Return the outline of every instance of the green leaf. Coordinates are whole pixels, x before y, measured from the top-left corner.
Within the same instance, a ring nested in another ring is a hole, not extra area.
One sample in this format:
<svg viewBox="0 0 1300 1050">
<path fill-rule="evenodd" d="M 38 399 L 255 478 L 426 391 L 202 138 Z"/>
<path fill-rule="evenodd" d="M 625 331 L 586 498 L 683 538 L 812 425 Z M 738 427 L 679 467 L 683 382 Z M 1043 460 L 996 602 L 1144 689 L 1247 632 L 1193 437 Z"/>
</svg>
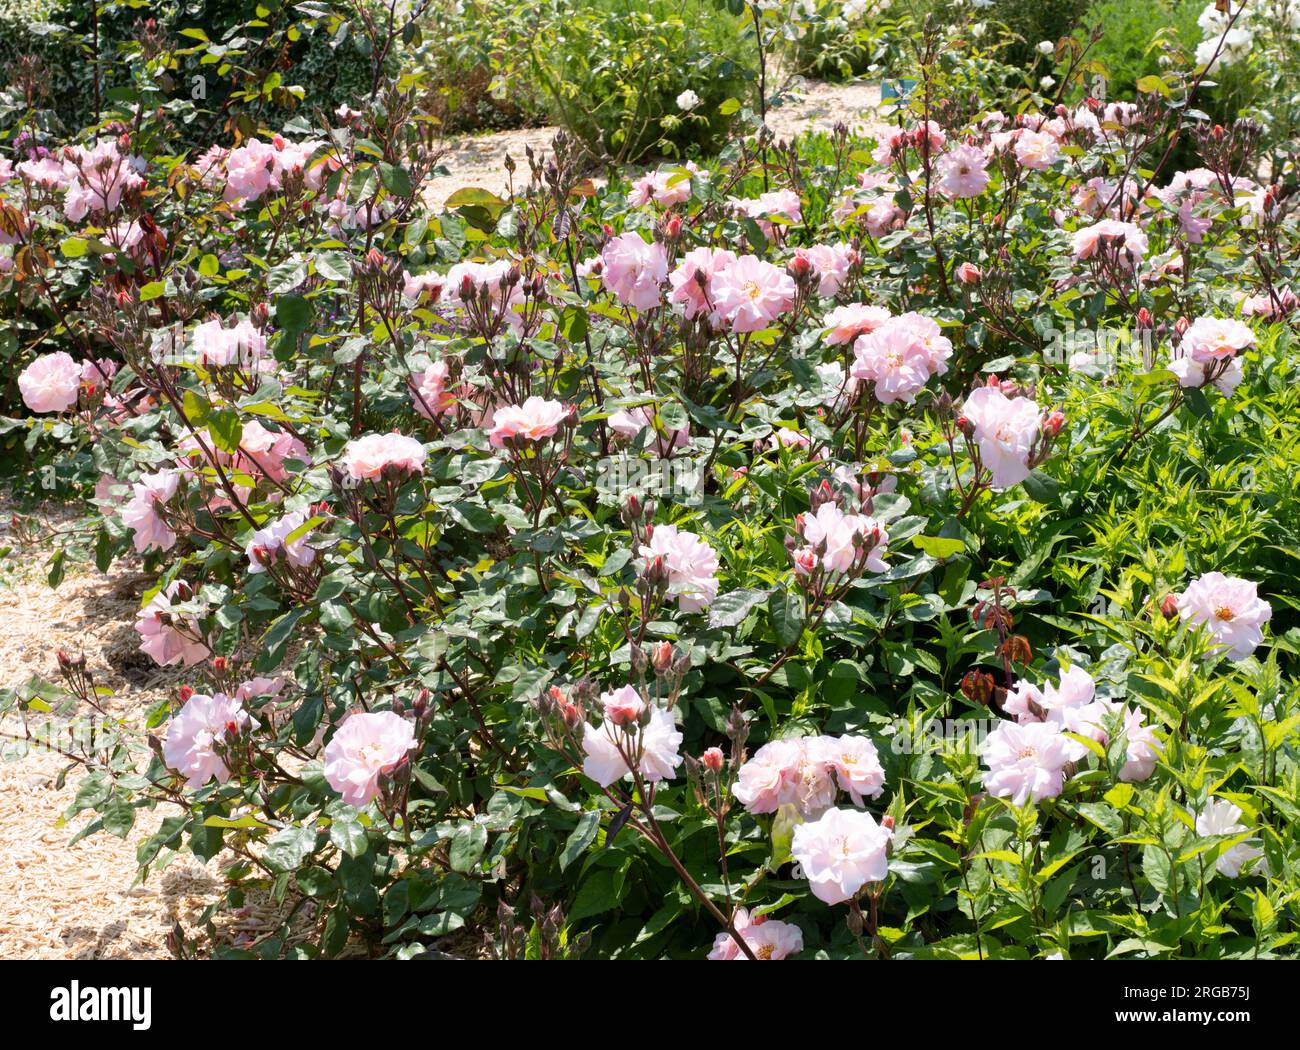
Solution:
<svg viewBox="0 0 1300 1050">
<path fill-rule="evenodd" d="M 595 838 L 600 825 L 601 815 L 597 809 L 583 812 L 574 829 L 569 836 L 559 858 L 561 871 L 565 870 L 572 862 L 585 852 Z"/>
<path fill-rule="evenodd" d="M 279 831 L 268 840 L 263 860 L 275 870 L 288 872 L 297 869 L 314 848 L 316 832 L 314 827 L 289 826 Z"/>
<path fill-rule="evenodd" d="M 780 589 L 773 592 L 768 603 L 769 616 L 778 639 L 786 647 L 794 645 L 803 633 L 804 623 L 804 606 L 802 596 L 792 591 Z"/>
</svg>

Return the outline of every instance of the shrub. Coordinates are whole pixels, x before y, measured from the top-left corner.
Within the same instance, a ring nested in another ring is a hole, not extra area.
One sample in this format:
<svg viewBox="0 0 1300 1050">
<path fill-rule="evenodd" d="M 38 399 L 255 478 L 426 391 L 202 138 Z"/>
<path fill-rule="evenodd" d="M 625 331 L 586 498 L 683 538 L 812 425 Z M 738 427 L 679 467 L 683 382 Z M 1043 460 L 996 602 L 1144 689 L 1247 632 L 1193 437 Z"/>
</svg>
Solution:
<svg viewBox="0 0 1300 1050">
<path fill-rule="evenodd" d="M 163 805 L 167 815 L 136 852 L 144 878 L 185 852 L 222 861 L 228 907 L 256 888 L 292 901 L 297 924 L 249 946 L 177 945 L 232 956 L 420 955 L 434 949 L 522 957 L 1264 958 L 1296 955 L 1300 844 L 1296 833 L 1300 642 L 1296 297 L 1288 282 L 1300 249 L 1300 222 L 1280 190 L 1243 177 L 1260 159 L 1254 126 L 1205 127 L 1192 72 L 1175 67 L 1136 105 L 1050 107 L 1033 89 L 1014 89 L 963 24 L 929 30 L 915 49 L 922 86 L 883 141 L 735 139 L 709 165 L 673 163 L 597 189 L 567 136 L 518 179 L 515 199 L 468 187 L 434 211 L 425 191 L 441 152 L 417 85 L 388 86 L 371 105 L 320 124 L 305 110 L 271 133 L 186 152 L 176 123 L 149 107 L 135 126 L 2 173 L 0 297 L 57 316 L 19 376 L 26 442 L 47 451 L 87 502 L 49 568 L 54 584 L 74 557 L 140 564 L 150 578 L 136 625 L 143 656 L 185 676 L 139 727 L 101 718 L 106 697 L 78 653 L 55 654 L 51 673 L 0 691 L 0 711 L 82 769 L 68 821 L 121 837 Z M 1170 171 L 1170 143 L 1197 139 L 1206 170 Z"/>
<path fill-rule="evenodd" d="M 437 32 L 427 34 L 410 63 L 429 72 L 430 107 L 448 132 L 540 124 L 547 116 L 545 101 L 533 79 L 530 58 L 532 40 L 543 24 L 556 15 L 554 5 L 519 5 L 508 0 L 473 0 L 469 3 L 446 0 L 434 7 L 430 17 L 436 20 Z"/>
<path fill-rule="evenodd" d="M 704 0 L 575 0 L 536 35 L 532 54 L 533 69 L 555 119 L 596 157 L 626 164 L 653 152 L 678 156 L 691 149 L 710 151 L 717 147 L 727 123 L 718 108 L 730 98 L 745 99 L 751 90 L 754 56 L 748 53 L 743 19 Z M 699 101 L 684 111 L 677 99 L 689 90 Z"/>
</svg>

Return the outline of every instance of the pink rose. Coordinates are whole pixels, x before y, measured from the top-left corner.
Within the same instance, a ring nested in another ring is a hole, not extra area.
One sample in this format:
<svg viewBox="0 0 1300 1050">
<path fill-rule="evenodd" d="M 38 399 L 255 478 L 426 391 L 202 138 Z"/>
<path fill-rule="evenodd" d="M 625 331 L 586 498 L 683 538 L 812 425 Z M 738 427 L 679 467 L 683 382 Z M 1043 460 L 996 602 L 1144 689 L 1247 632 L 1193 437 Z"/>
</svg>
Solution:
<svg viewBox="0 0 1300 1050">
<path fill-rule="evenodd" d="M 423 445 L 415 439 L 396 433 L 369 434 L 349 442 L 343 451 L 342 462 L 346 474 L 356 482 L 378 478 L 387 470 L 408 474 L 423 473 L 426 453 Z"/>
<path fill-rule="evenodd" d="M 496 410 L 488 436 L 492 448 L 503 449 L 507 447 L 507 442 L 516 441 L 537 442 L 554 435 L 569 421 L 573 414 L 572 408 L 559 402 L 532 396 L 519 406 L 507 406 Z"/>
<path fill-rule="evenodd" d="M 18 385 L 24 401 L 33 412 L 61 412 L 73 408 L 77 402 L 80 390 L 82 368 L 67 352 L 59 351 L 36 358 L 18 376 Z"/>
<path fill-rule="evenodd" d="M 392 712 L 359 712 L 347 716 L 323 750 L 324 774 L 330 787 L 339 792 L 345 803 L 358 808 L 366 806 L 379 794 L 381 777 L 392 772 L 417 745 L 414 728 L 411 722 Z"/>
</svg>

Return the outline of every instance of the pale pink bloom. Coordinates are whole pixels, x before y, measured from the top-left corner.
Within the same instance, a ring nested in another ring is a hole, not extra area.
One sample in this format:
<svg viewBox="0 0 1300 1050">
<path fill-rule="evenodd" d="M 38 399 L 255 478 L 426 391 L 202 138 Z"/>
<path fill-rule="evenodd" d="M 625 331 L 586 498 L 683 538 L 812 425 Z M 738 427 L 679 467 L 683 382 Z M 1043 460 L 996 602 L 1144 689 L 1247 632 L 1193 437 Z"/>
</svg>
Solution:
<svg viewBox="0 0 1300 1050">
<path fill-rule="evenodd" d="M 797 826 L 792 834 L 791 851 L 814 895 L 824 902 L 833 905 L 854 899 L 865 885 L 883 881 L 888 873 L 888 851 L 893 831 L 878 824 L 869 813 L 859 810 L 830 809 L 815 820 Z"/>
<path fill-rule="evenodd" d="M 92 147 L 72 146 L 65 149 L 65 168 L 70 176 L 64 203 L 64 214 L 70 221 L 79 222 L 92 212 L 101 214 L 116 211 L 125 192 L 141 189 L 145 184 L 139 172 L 145 168 L 142 158 L 122 155 L 114 138 L 105 138 Z"/>
<path fill-rule="evenodd" d="M 923 137 L 928 139 L 928 146 L 931 154 L 941 150 L 947 141 L 946 135 L 938 123 L 932 120 L 926 120 L 923 125 L 918 125 L 912 129 L 910 133 L 914 143 L 919 147 Z"/>
<path fill-rule="evenodd" d="M 660 207 L 667 208 L 689 200 L 691 193 L 691 180 L 688 173 L 677 171 L 647 173 L 633 183 L 632 189 L 628 196 L 628 204 L 633 207 L 641 207 L 653 200 Z"/>
<path fill-rule="evenodd" d="M 682 304 L 686 319 L 692 319 L 701 314 L 707 314 L 715 325 L 721 325 L 722 319 L 714 307 L 713 282 L 717 274 L 735 262 L 737 257 L 729 250 L 700 247 L 686 253 L 668 277 L 673 290 L 670 295 L 670 302 Z"/>
<path fill-rule="evenodd" d="M 1255 335 L 1251 328 L 1240 321 L 1229 318 L 1217 318 L 1202 316 L 1194 320 L 1183 335 L 1179 345 L 1180 352 L 1198 362 L 1203 362 L 1233 357 L 1255 344 Z"/>
<path fill-rule="evenodd" d="M 1091 674 L 1081 667 L 1071 666 L 1062 671 L 1056 685 L 1049 683 L 1044 687 L 1041 704 L 1044 711 L 1049 713 L 1060 710 L 1085 706 L 1093 702 L 1095 695 L 1095 681 Z"/>
<path fill-rule="evenodd" d="M 852 342 L 859 336 L 872 332 L 891 318 L 890 312 L 884 308 L 857 303 L 853 303 L 838 307 L 827 314 L 822 321 L 825 342 L 829 345 L 841 345 Z"/>
<path fill-rule="evenodd" d="M 1022 725 L 1007 721 L 1002 723 L 986 737 L 981 746 L 983 761 L 989 767 L 983 778 L 984 787 L 994 796 L 1010 798 L 1015 805 L 1021 806 L 1032 800 L 1036 802 L 1059 795 L 1062 789 L 1065 767 L 1087 755 L 1087 748 L 1064 735 L 1055 723 L 1037 722 Z"/>
<path fill-rule="evenodd" d="M 1198 835 L 1204 837 L 1237 836 L 1249 830 L 1240 822 L 1243 814 L 1241 808 L 1224 799 L 1211 798 L 1204 809 L 1196 815 L 1195 828 Z M 1236 878 L 1244 866 L 1264 854 L 1253 844 L 1259 840 L 1248 839 L 1235 845 L 1219 856 L 1215 863 L 1216 870 L 1225 877 Z"/>
<path fill-rule="evenodd" d="M 501 313 L 511 330 L 518 334 L 523 332 L 524 318 L 519 308 L 526 302 L 522 280 L 510 280 L 516 265 L 509 259 L 501 259 L 488 263 L 468 261 L 455 264 L 449 269 L 445 279 L 444 296 L 448 303 L 463 308 L 469 302 L 475 302 L 485 290 L 489 303 Z"/>
<path fill-rule="evenodd" d="M 695 533 L 679 529 L 674 525 L 655 525 L 650 531 L 649 542 L 640 547 L 639 555 L 648 560 L 661 559 L 669 580 L 669 593 L 678 596 L 678 608 L 685 613 L 698 612 L 706 608 L 718 594 L 719 584 L 717 574 L 719 562 L 713 549 Z"/>
<path fill-rule="evenodd" d="M 646 704 L 638 690 L 630 685 L 624 685 L 618 689 L 602 693 L 599 700 L 605 719 L 620 727 L 626 727 L 637 721 L 646 709 Z"/>
<path fill-rule="evenodd" d="M 611 239 L 602 250 L 603 267 L 602 280 L 605 288 L 621 302 L 638 310 L 649 310 L 661 305 L 663 297 L 661 288 L 668 276 L 667 256 L 662 243 L 645 241 L 637 232 L 629 232 Z"/>
<path fill-rule="evenodd" d="M 805 819 L 814 819 L 834 804 L 837 790 L 833 768 L 821 752 L 820 737 L 805 737 L 771 741 L 760 748 L 740 769 L 733 790 L 735 797 L 754 815 L 770 813 L 789 805 Z"/>
<path fill-rule="evenodd" d="M 714 277 L 713 284 L 716 310 L 735 332 L 742 333 L 758 331 L 768 326 L 792 307 L 796 294 L 796 287 L 793 278 L 783 270 L 752 255 L 744 255 Z"/>
<path fill-rule="evenodd" d="M 1024 167 L 1034 170 L 1048 170 L 1060 154 L 1060 148 L 1056 139 L 1049 134 L 1034 131 L 1022 130 L 1017 137 L 1015 144 L 1015 153 L 1018 160 Z"/>
<path fill-rule="evenodd" d="M 163 757 L 168 767 L 185 777 L 187 790 L 196 790 L 215 778 L 220 785 L 226 783 L 231 774 L 219 750 L 239 735 L 249 726 L 250 718 L 240 702 L 221 693 L 207 695 L 194 693 L 169 723 L 163 745 Z"/>
<path fill-rule="evenodd" d="M 855 360 L 851 371 L 854 376 L 872 383 L 874 396 L 882 403 L 888 404 L 900 401 L 911 404 L 931 375 L 946 373 L 951 344 L 932 320 L 912 312 L 887 321 L 868 334 L 860 337 L 854 344 Z"/>
<path fill-rule="evenodd" d="M 999 388 L 986 386 L 973 391 L 967 398 L 961 414 L 973 425 L 972 439 L 977 445 L 983 465 L 992 472 L 992 484 L 998 488 L 1006 488 L 1022 481 L 1030 474 L 1029 457 L 1040 430 L 1040 413 L 1037 403 L 1024 397 L 1007 398 Z"/>
<path fill-rule="evenodd" d="M 124 525 L 133 531 L 133 542 L 137 552 L 143 553 L 152 548 L 165 551 L 174 547 L 176 535 L 159 514 L 158 507 L 170 500 L 178 489 L 180 472 L 173 469 L 166 469 L 155 473 L 146 474 L 131 486 L 132 496 L 120 509 L 120 517 Z"/>
<path fill-rule="evenodd" d="M 403 296 L 406 301 L 413 303 L 437 303 L 441 298 L 447 283 L 445 276 L 434 272 L 430 272 L 414 275 L 403 272 Z"/>
<path fill-rule="evenodd" d="M 1275 289 L 1276 299 L 1266 292 L 1243 299 L 1241 308 L 1243 316 L 1255 316 L 1273 320 L 1279 319 L 1300 307 L 1300 298 L 1289 288 Z"/>
<path fill-rule="evenodd" d="M 752 757 L 741 766 L 733 790 L 734 795 L 748 811 L 756 815 L 775 812 L 781 805 L 792 803 L 795 796 L 791 786 L 804 760 L 804 749 L 800 740 L 785 739 L 771 741 L 758 749 Z"/>
<path fill-rule="evenodd" d="M 67 352 L 60 351 L 37 357 L 18 375 L 18 385 L 26 406 L 34 412 L 61 412 L 72 408 L 77 404 L 81 383 L 82 368 Z"/>
<path fill-rule="evenodd" d="M 1271 619 L 1272 611 L 1270 604 L 1258 597 L 1257 585 L 1250 581 L 1213 571 L 1196 578 L 1177 599 L 1180 618 L 1186 623 L 1203 626 L 1217 644 L 1236 662 L 1249 657 L 1263 639 L 1262 625 Z"/>
<path fill-rule="evenodd" d="M 423 473 L 426 454 L 424 447 L 418 440 L 396 433 L 365 435 L 349 442 L 342 455 L 343 468 L 349 477 L 357 482 L 378 478 L 387 470 L 407 474 Z"/>
<path fill-rule="evenodd" d="M 740 906 L 733 915 L 732 924 L 758 960 L 780 960 L 803 950 L 802 932 L 796 925 L 760 916 L 751 917 L 749 910 Z M 747 961 L 748 957 L 738 947 L 729 930 L 716 935 L 708 959 L 718 961 Z"/>
<path fill-rule="evenodd" d="M 620 749 L 634 757 L 640 752 L 637 771 L 646 782 L 654 782 L 673 778 L 677 767 L 682 761 L 679 750 L 683 738 L 670 712 L 655 705 L 650 710 L 648 722 L 643 726 L 620 727 L 607 719 L 599 726 L 584 724 L 583 749 L 585 756 L 583 773 L 604 788 L 621 779 L 633 777 L 632 770 Z"/>
<path fill-rule="evenodd" d="M 1201 388 L 1211 381 L 1226 396 L 1230 396 L 1243 379 L 1243 369 L 1240 359 L 1231 359 L 1225 364 L 1214 361 L 1199 361 L 1189 355 L 1184 354 L 1181 347 L 1174 351 L 1166 368 L 1176 377 L 1181 387 L 1188 388 Z"/>
<path fill-rule="evenodd" d="M 742 935 L 747 945 L 759 961 L 782 960 L 803 950 L 802 933 L 797 925 L 776 920 L 765 919 L 761 917 L 751 923 Z M 737 958 L 743 961 L 748 961 L 744 953 L 738 953 Z"/>
<path fill-rule="evenodd" d="M 632 440 L 648 426 L 653 426 L 656 413 L 654 407 L 649 405 L 641 405 L 628 410 L 620 410 L 610 415 L 608 422 L 610 428 L 623 437 Z M 685 447 L 689 443 L 690 429 L 688 423 L 663 435 L 656 431 L 645 447 L 664 459 L 677 449 Z"/>
<path fill-rule="evenodd" d="M 723 931 L 715 936 L 713 947 L 706 958 L 715 961 L 734 961 L 737 957 L 744 958 L 743 954 L 729 931 Z M 732 917 L 732 923 L 737 933 L 743 934 L 752 922 L 749 910 L 743 907 L 738 907 Z M 761 916 L 757 921 L 762 921 Z"/>
<path fill-rule="evenodd" d="M 908 146 L 909 134 L 907 130 L 900 128 L 890 128 L 872 152 L 872 157 L 878 164 L 887 165 Z"/>
<path fill-rule="evenodd" d="M 874 238 L 880 238 L 906 224 L 907 215 L 892 198 L 879 200 L 869 208 L 864 218 L 869 235 Z"/>
<path fill-rule="evenodd" d="M 293 459 L 308 462 L 310 458 L 303 442 L 286 430 L 272 431 L 253 418 L 244 424 L 240 440 L 240 451 L 232 463 L 238 470 L 255 478 L 264 476 L 275 481 L 285 481 L 288 476 L 288 469 L 285 464 L 286 460 Z"/>
<path fill-rule="evenodd" d="M 849 245 L 843 242 L 833 245 L 816 245 L 806 249 L 796 249 L 795 257 L 807 260 L 818 279 L 817 293 L 820 298 L 830 298 L 836 295 L 849 275 L 849 271 L 858 258 L 856 251 Z"/>
<path fill-rule="evenodd" d="M 420 415 L 427 419 L 433 419 L 450 411 L 455 404 L 455 396 L 447 387 L 449 375 L 449 367 L 446 361 L 438 360 L 433 362 L 419 374 L 410 376 L 409 383 L 415 408 Z"/>
<path fill-rule="evenodd" d="M 315 559 L 316 551 L 307 544 L 312 534 L 310 530 L 292 540 L 288 538 L 303 526 L 312 516 L 308 508 L 289 513 L 254 532 L 245 548 L 249 563 L 249 573 L 260 573 L 280 555 L 293 565 L 303 567 L 310 565 Z"/>
<path fill-rule="evenodd" d="M 800 514 L 796 522 L 797 528 L 805 543 L 817 556 L 820 565 L 829 573 L 849 572 L 859 562 L 872 572 L 884 572 L 889 568 L 882 558 L 887 549 L 888 535 L 883 525 L 871 517 L 857 514 L 847 514 L 831 501 L 820 505 L 814 513 Z"/>
<path fill-rule="evenodd" d="M 75 168 L 70 170 L 53 157 L 47 156 L 34 160 L 21 161 L 17 166 L 17 172 L 25 180 L 49 189 L 66 189 L 76 176 Z"/>
<path fill-rule="evenodd" d="M 1092 225 L 1076 230 L 1072 236 L 1072 247 L 1075 258 L 1081 260 L 1093 259 L 1106 246 L 1114 246 L 1121 250 L 1120 261 L 1123 268 L 1130 269 L 1140 264 L 1148 249 L 1148 239 L 1145 233 L 1134 224 L 1110 219 L 1104 219 Z"/>
<path fill-rule="evenodd" d="M 247 320 L 239 320 L 232 328 L 226 328 L 221 321 L 214 319 L 198 325 L 192 334 L 192 352 L 195 359 L 205 367 L 237 366 L 242 367 L 254 366 L 266 357 L 267 347 L 265 334 Z"/>
<path fill-rule="evenodd" d="M 241 683 L 234 694 L 234 699 L 241 702 L 246 702 L 251 699 L 262 698 L 272 698 L 280 695 L 288 684 L 287 680 L 281 677 L 272 678 L 258 676 Z"/>
<path fill-rule="evenodd" d="M 971 145 L 959 145 L 942 156 L 936 164 L 939 177 L 938 188 L 944 195 L 954 198 L 972 198 L 982 193 L 989 183 L 989 175 L 986 170 L 987 160 L 983 150 Z"/>
<path fill-rule="evenodd" d="M 177 579 L 157 593 L 138 613 L 135 628 L 141 639 L 140 649 L 161 666 L 176 664 L 191 666 L 202 662 L 211 655 L 199 625 L 193 617 L 172 613 L 172 600 L 180 596 L 182 600 L 189 600 L 189 588 Z"/>
<path fill-rule="evenodd" d="M 846 792 L 855 806 L 862 808 L 864 796 L 879 798 L 883 791 L 885 774 L 876 748 L 869 738 L 862 736 L 845 736 L 839 737 L 821 736 L 814 739 L 809 746 L 812 755 L 831 769 L 834 773 L 840 789 Z"/>
<path fill-rule="evenodd" d="M 1061 707 L 1049 712 L 1047 720 L 1064 730 L 1095 741 L 1104 746 L 1109 745 L 1110 736 L 1107 725 L 1118 715 L 1120 728 L 1126 740 L 1126 761 L 1119 774 L 1119 780 L 1126 782 L 1144 781 L 1150 777 L 1163 747 L 1156 737 L 1153 729 L 1145 724 L 1144 716 L 1139 710 L 1125 706 L 1107 698 L 1100 697 L 1085 703 Z"/>
<path fill-rule="evenodd" d="M 1002 709 L 1004 713 L 1015 718 L 1021 724 L 1044 721 L 1045 705 L 1041 690 L 1026 679 L 1020 679 L 1007 693 L 1002 705 Z"/>
<path fill-rule="evenodd" d="M 390 711 L 353 713 L 346 718 L 325 747 L 323 754 L 325 778 L 330 787 L 339 792 L 345 803 L 358 808 L 368 805 L 380 792 L 380 778 L 394 771 L 417 745 L 414 727 L 410 721 Z"/>
<path fill-rule="evenodd" d="M 792 190 L 783 189 L 769 192 L 752 199 L 731 198 L 729 203 L 740 213 L 754 219 L 766 238 L 779 241 L 784 237 L 784 226 L 797 224 L 802 220 L 801 201 L 798 194 Z"/>
<path fill-rule="evenodd" d="M 506 406 L 495 410 L 492 426 L 489 431 L 489 441 L 493 448 L 502 449 L 507 448 L 507 442 L 537 442 L 555 435 L 572 416 L 572 409 L 560 402 L 531 396 L 521 406 Z"/>
<path fill-rule="evenodd" d="M 276 162 L 276 151 L 274 147 L 255 138 L 251 138 L 242 146 L 231 150 L 225 159 L 226 184 L 223 196 L 226 201 L 244 203 L 257 200 L 272 187 L 274 166 Z"/>
</svg>

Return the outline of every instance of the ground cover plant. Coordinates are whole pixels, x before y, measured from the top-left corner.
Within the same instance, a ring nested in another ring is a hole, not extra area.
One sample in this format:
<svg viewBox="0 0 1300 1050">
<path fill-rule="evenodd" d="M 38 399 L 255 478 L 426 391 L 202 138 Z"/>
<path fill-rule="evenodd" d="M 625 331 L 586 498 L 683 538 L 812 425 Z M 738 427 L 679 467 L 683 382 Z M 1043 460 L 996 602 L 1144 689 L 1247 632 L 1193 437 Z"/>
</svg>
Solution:
<svg viewBox="0 0 1300 1050">
<path fill-rule="evenodd" d="M 1198 105 L 1242 20 L 1294 8 L 1235 4 L 1206 17 L 1213 47 L 1138 80 L 1132 101 L 1096 97 L 1090 39 L 1034 42 L 1050 74 L 1007 65 L 1002 30 L 971 31 L 984 10 L 890 30 L 917 83 L 879 142 L 835 133 L 778 143 L 760 122 L 768 97 L 690 93 L 678 110 L 732 127 L 718 154 L 675 155 L 597 186 L 580 143 L 562 131 L 549 152 L 509 161 L 510 195 L 465 188 L 443 202 L 425 192 L 445 153 L 426 80 L 385 66 L 420 29 L 394 14 L 356 21 L 375 59 L 370 89 L 327 109 L 295 83 L 240 74 L 218 109 L 164 95 L 158 80 L 235 45 L 159 34 L 133 43 L 135 87 L 83 133 L 62 137 L 29 82 L 0 160 L 0 279 L 20 410 L 5 425 L 23 473 L 14 488 L 75 495 L 86 511 L 48 567 L 55 586 L 71 561 L 135 560 L 151 577 L 136 624 L 142 654 L 187 676 L 138 734 L 114 713 L 79 652 L 58 653 L 57 672 L 0 690 L 0 707 L 80 777 L 69 833 L 120 835 L 174 803 L 137 857 L 147 879 L 185 851 L 220 864 L 231 909 L 259 888 L 288 904 L 285 927 L 249 945 L 178 941 L 177 954 L 412 957 L 433 952 L 506 958 L 1274 958 L 1294 955 L 1300 890 L 1297 656 L 1300 642 L 1295 143 L 1246 118 L 1215 122 Z M 298 17 L 328 23 L 327 5 L 296 4 Z M 756 4 L 753 43 L 769 40 Z"/>
</svg>

